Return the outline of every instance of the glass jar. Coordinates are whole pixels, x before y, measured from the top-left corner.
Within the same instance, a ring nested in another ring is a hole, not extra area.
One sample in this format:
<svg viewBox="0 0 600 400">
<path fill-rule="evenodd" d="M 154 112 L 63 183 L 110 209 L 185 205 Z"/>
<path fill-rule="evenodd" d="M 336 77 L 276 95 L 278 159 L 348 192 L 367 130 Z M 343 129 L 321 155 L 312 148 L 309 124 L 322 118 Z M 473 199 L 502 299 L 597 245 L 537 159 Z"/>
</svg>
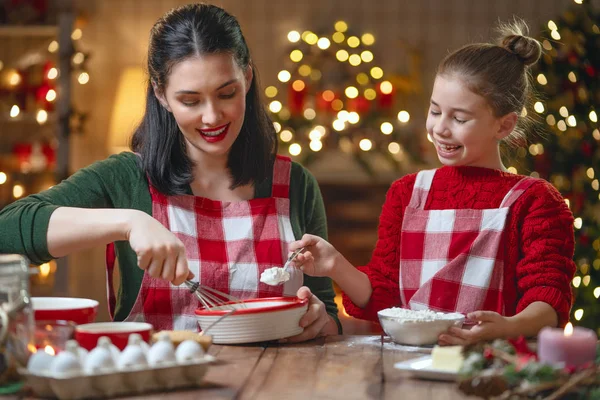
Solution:
<svg viewBox="0 0 600 400">
<path fill-rule="evenodd" d="M 29 288 L 29 263 L 26 257 L 14 254 L 12 255 L 0 255 L 0 385 L 19 380 L 17 369 L 26 366 L 33 340 L 34 320 Z"/>
</svg>

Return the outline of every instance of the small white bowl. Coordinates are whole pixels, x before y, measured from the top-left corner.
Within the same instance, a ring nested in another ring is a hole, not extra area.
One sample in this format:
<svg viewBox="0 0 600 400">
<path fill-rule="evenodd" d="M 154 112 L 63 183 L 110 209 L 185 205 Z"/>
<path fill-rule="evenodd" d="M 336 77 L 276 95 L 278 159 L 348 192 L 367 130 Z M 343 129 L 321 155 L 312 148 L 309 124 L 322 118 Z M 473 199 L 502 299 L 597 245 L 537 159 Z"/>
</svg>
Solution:
<svg viewBox="0 0 600 400">
<path fill-rule="evenodd" d="M 207 335 L 211 335 L 214 344 L 235 344 L 259 342 L 280 339 L 300 334 L 304 329 L 298 325 L 301 318 L 306 312 L 308 307 L 308 300 L 295 297 L 273 297 L 247 300 L 242 304 L 234 304 L 235 310 L 232 314 L 224 318 L 211 328 L 211 324 L 227 313 L 231 312 L 231 308 L 227 306 L 221 306 L 208 309 L 202 308 L 195 311 L 202 331 L 210 327 Z"/>
<path fill-rule="evenodd" d="M 462 313 L 437 313 L 436 319 L 432 320 L 422 321 L 401 318 L 386 314 L 387 309 L 378 312 L 378 317 L 381 325 L 385 333 L 395 342 L 401 344 L 417 346 L 434 344 L 438 342 L 438 336 L 452 326 L 462 327 L 465 317 Z"/>
</svg>

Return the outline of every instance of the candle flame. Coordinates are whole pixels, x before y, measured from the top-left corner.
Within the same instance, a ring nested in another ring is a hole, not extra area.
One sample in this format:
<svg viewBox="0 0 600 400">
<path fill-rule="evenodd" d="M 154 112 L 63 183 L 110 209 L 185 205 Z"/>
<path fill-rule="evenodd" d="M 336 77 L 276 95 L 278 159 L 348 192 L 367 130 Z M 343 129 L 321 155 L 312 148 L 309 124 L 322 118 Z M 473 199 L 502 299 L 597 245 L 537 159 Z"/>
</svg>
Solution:
<svg viewBox="0 0 600 400">
<path fill-rule="evenodd" d="M 564 331 L 564 336 L 571 336 L 573 333 L 573 326 L 570 322 L 566 324 Z"/>
<path fill-rule="evenodd" d="M 48 354 L 53 356 L 55 355 L 55 351 L 53 347 L 49 345 L 47 345 L 46 347 L 45 345 L 44 351 Z"/>
<path fill-rule="evenodd" d="M 27 345 L 27 350 L 28 348 L 29 352 L 33 354 L 37 352 L 37 349 L 34 344 L 31 343 Z"/>
</svg>

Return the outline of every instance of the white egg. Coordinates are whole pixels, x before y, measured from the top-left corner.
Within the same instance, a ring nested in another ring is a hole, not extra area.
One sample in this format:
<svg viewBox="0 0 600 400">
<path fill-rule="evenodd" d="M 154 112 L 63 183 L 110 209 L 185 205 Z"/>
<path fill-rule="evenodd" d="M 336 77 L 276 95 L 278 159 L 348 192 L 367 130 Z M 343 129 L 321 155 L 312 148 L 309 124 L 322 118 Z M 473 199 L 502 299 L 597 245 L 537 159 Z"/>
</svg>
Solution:
<svg viewBox="0 0 600 400">
<path fill-rule="evenodd" d="M 175 353 L 175 349 L 173 344 L 168 336 L 161 336 L 157 342 L 150 347 L 148 354 L 148 363 L 152 366 L 160 366 L 172 364 L 176 363 Z"/>
<path fill-rule="evenodd" d="M 30 356 L 27 365 L 27 370 L 35 375 L 45 375 L 49 373 L 50 366 L 54 360 L 54 356 L 50 355 L 41 349 L 35 353 Z"/>
<path fill-rule="evenodd" d="M 107 345 L 100 345 L 90 351 L 86 359 L 84 366 L 84 372 L 87 374 L 94 374 L 103 373 L 115 370 L 115 362 L 110 350 Z"/>
<path fill-rule="evenodd" d="M 82 365 L 80 361 L 78 356 L 67 350 L 68 351 L 63 351 L 57 354 L 51 364 L 49 369 L 52 376 L 60 378 L 70 376 L 77 375 L 81 374 L 82 370 Z"/>
<path fill-rule="evenodd" d="M 136 333 L 131 333 L 128 339 L 128 344 L 132 344 L 135 343 L 141 346 L 142 350 L 143 350 L 146 357 L 150 348 L 150 345 L 145 341 L 144 340 L 140 334 Z"/>
<path fill-rule="evenodd" d="M 127 345 L 120 355 L 117 364 L 118 368 L 123 370 L 131 368 L 138 369 L 147 367 L 148 363 L 145 353 L 143 349 L 139 344 L 135 342 Z"/>
<path fill-rule="evenodd" d="M 193 340 L 185 340 L 177 346 L 176 353 L 176 359 L 178 363 L 185 363 L 194 362 L 203 359 L 205 353 L 201 345 L 197 342 Z"/>
<path fill-rule="evenodd" d="M 101 346 L 105 346 L 108 348 L 115 363 L 119 359 L 120 353 L 120 351 L 118 347 L 113 344 L 110 338 L 106 336 L 103 336 L 98 339 L 98 342 L 97 347 Z"/>
<path fill-rule="evenodd" d="M 66 350 L 71 352 L 72 353 L 77 355 L 81 364 L 83 365 L 87 356 L 89 352 L 84 348 L 80 346 L 76 340 L 68 340 L 66 344 Z"/>
</svg>

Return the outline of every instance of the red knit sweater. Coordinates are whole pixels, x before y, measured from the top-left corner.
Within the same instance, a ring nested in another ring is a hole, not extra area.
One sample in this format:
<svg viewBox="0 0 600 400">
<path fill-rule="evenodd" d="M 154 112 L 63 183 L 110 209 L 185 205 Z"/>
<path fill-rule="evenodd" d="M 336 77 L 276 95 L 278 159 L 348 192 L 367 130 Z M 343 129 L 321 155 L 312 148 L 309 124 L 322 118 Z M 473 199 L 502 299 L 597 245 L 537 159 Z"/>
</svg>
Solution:
<svg viewBox="0 0 600 400">
<path fill-rule="evenodd" d="M 559 192 L 547 182 L 541 180 L 527 189 L 512 206 L 507 218 L 504 235 L 506 245 L 504 257 L 505 265 L 503 293 L 506 315 L 515 315 L 535 301 L 546 302 L 557 311 L 560 327 L 568 322 L 572 299 L 570 284 L 576 269 L 572 259 L 574 251 L 573 216 Z M 357 318 L 377 321 L 377 311 L 394 306 L 402 306 L 399 291 L 399 261 L 400 235 L 404 211 L 409 202 L 417 174 L 410 174 L 394 182 L 387 194 L 380 218 L 377 244 L 369 264 L 358 268 L 369 277 L 373 290 L 369 303 L 363 308 L 356 307 L 344 293 L 343 304 L 348 313 Z M 477 209 L 498 208 L 504 196 L 523 176 L 503 172 L 498 170 L 475 167 L 442 167 L 436 172 L 424 209 Z"/>
</svg>

